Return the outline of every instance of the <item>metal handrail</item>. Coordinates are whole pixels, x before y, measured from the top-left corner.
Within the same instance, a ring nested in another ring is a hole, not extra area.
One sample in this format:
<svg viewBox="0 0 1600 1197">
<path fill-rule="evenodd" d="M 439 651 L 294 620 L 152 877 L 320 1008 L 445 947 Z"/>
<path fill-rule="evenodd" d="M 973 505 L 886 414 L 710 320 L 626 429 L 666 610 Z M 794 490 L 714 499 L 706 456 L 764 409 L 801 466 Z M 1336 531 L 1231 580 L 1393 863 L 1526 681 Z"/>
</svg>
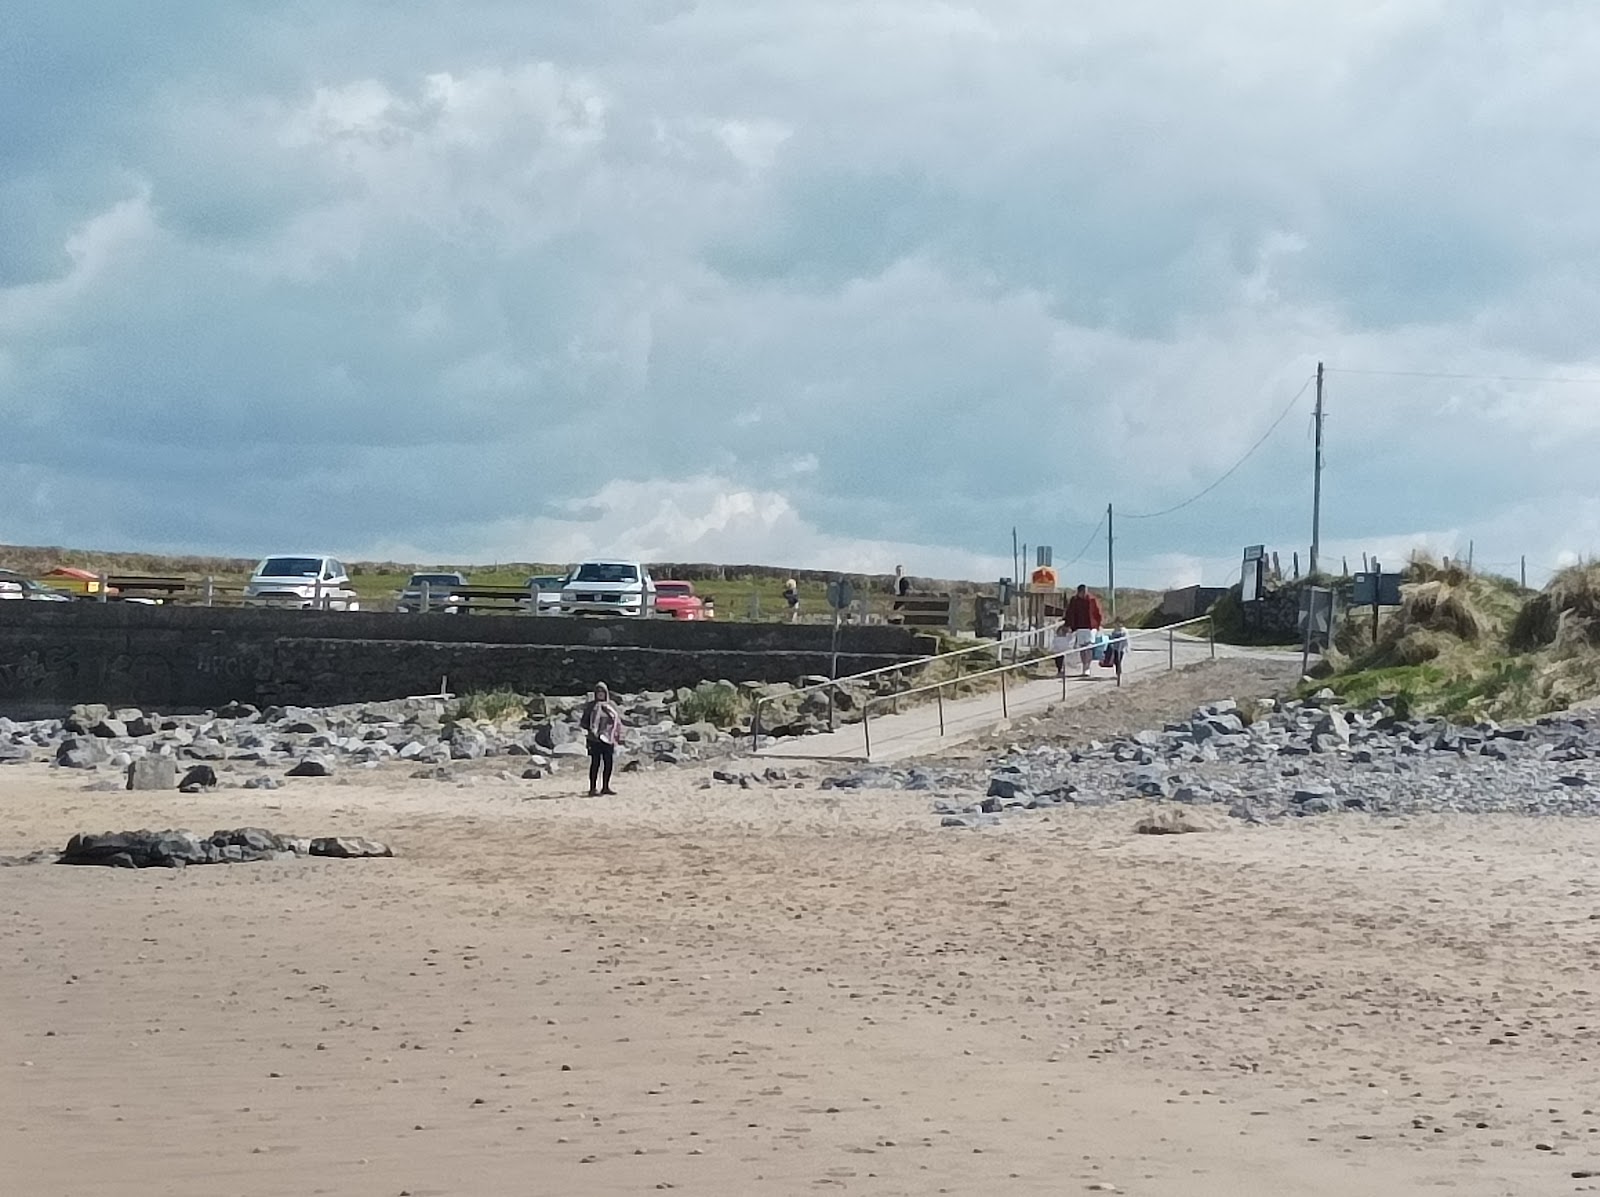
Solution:
<svg viewBox="0 0 1600 1197">
<path fill-rule="evenodd" d="M 866 758 L 871 759 L 870 712 L 872 706 L 931 691 L 935 693 L 938 706 L 940 736 L 945 735 L 943 689 L 947 686 L 980 680 L 986 677 L 998 676 L 1000 680 L 1001 713 L 1003 718 L 1009 716 L 1006 676 L 1012 671 L 1030 666 L 1047 657 L 1060 655 L 1048 650 L 1039 655 L 972 674 L 925 684 L 891 695 L 874 696 L 862 703 L 862 728 Z M 1213 660 L 1216 654 L 1215 625 L 1210 614 L 1155 629 L 1126 630 L 1127 650 L 1134 651 L 1134 640 L 1166 633 L 1169 671 L 1175 667 L 1175 631 L 1204 621 L 1208 623 L 1210 653 Z M 1062 698 L 1066 697 L 1068 690 L 1068 676 L 1062 673 Z M 1116 683 L 1121 684 L 1121 670 L 1119 665 Z"/>
<path fill-rule="evenodd" d="M 763 704 L 784 701 L 822 690 L 833 690 L 842 685 L 857 682 L 891 672 L 950 660 L 981 651 L 998 652 L 1003 659 L 1005 646 L 1012 646 L 1014 661 L 1016 648 L 1024 641 L 1038 640 L 1048 629 L 1033 629 L 993 641 L 985 641 L 947 653 L 932 654 L 786 691 L 781 694 L 758 697 L 753 708 L 751 726 L 752 748 L 758 748 L 761 731 L 760 715 Z M 835 702 L 829 701 L 829 731 L 835 730 Z"/>
</svg>

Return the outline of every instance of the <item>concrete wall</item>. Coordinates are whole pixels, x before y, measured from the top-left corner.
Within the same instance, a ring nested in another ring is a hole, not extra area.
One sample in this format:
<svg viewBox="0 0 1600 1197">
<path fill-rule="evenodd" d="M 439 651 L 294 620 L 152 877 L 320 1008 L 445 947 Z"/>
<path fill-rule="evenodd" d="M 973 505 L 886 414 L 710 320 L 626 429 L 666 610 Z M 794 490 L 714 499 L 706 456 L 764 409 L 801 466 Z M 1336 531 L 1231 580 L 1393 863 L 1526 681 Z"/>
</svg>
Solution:
<svg viewBox="0 0 1600 1197">
<path fill-rule="evenodd" d="M 330 613 L 124 604 L 0 602 L 0 715 L 21 718 L 51 717 L 82 701 L 176 712 L 213 708 L 231 700 L 265 704 L 317 705 L 377 700 L 436 691 L 444 677 L 453 693 L 509 685 L 525 692 L 579 693 L 600 679 L 623 691 L 670 688 L 712 679 L 777 681 L 830 672 L 831 628 L 811 625 L 575 619 L 568 618 Z M 925 654 L 933 644 L 904 628 L 871 626 L 841 629 L 839 671 L 843 675 Z"/>
</svg>

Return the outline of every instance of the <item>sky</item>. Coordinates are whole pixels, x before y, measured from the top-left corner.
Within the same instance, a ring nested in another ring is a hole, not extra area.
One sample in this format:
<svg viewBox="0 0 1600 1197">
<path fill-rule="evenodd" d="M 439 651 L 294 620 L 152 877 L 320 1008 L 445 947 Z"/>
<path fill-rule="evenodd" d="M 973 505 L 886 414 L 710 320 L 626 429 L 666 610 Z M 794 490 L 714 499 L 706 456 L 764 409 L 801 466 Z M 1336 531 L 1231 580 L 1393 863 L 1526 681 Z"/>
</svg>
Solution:
<svg viewBox="0 0 1600 1197">
<path fill-rule="evenodd" d="M 1600 551 L 1600 505 L 1591 464 L 1600 450 L 1599 8 L 1566 1 L 1356 0 L 1315 8 L 1270 0 L 938 3 L 925 0 L 411 0 L 170 0 L 20 0 L 0 25 L 0 543 L 234 554 L 305 551 L 422 562 L 565 561 L 600 554 L 986 579 L 1012 573 L 1012 537 L 1048 546 L 1071 581 L 1105 582 L 1105 508 L 1113 507 L 1117 581 L 1150 586 L 1236 581 L 1243 545 L 1305 555 L 1311 538 L 1313 371 L 1325 361 L 1324 562 L 1432 550 L 1541 582 L 1552 568 Z"/>
</svg>

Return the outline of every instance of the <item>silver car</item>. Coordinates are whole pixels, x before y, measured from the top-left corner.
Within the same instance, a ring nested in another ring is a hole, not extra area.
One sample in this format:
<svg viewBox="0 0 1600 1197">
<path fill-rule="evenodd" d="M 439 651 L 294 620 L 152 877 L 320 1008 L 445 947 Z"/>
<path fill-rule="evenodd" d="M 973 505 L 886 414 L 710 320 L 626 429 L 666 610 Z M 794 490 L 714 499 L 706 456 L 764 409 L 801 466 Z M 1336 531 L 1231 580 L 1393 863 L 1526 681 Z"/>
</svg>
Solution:
<svg viewBox="0 0 1600 1197">
<path fill-rule="evenodd" d="M 72 595 L 48 587 L 23 574 L 10 570 L 0 569 L 0 600 L 11 600 L 57 602 L 72 602 Z"/>
<path fill-rule="evenodd" d="M 359 611 L 358 597 L 351 587 L 348 571 L 338 560 L 324 555 L 286 555 L 267 557 L 258 564 L 244 590 L 243 604 L 247 606 Z"/>
<path fill-rule="evenodd" d="M 469 579 L 463 574 L 458 572 L 414 573 L 397 597 L 396 612 L 415 613 L 424 610 L 424 596 L 426 592 L 426 610 L 457 614 L 460 609 L 457 605 L 463 601 L 453 590 L 467 587 Z"/>
<path fill-rule="evenodd" d="M 540 615 L 560 613 L 562 605 L 562 592 L 567 580 L 567 575 L 539 575 L 529 577 L 526 582 L 530 597 L 521 604 L 528 610 Z"/>
</svg>

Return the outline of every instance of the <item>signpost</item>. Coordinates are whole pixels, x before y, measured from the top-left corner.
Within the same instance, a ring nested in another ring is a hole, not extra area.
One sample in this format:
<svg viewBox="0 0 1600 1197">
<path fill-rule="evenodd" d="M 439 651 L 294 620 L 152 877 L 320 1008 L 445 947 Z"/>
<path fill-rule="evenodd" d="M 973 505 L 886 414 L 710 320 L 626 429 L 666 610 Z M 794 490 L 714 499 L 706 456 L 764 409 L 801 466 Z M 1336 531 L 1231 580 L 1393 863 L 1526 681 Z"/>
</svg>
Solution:
<svg viewBox="0 0 1600 1197">
<path fill-rule="evenodd" d="M 1371 563 L 1372 570 L 1354 574 L 1354 589 L 1352 601 L 1355 606 L 1368 605 L 1372 606 L 1372 643 L 1377 643 L 1379 622 L 1379 607 L 1384 606 L 1399 606 L 1401 602 L 1400 589 L 1402 577 L 1400 573 L 1384 573 L 1375 558 Z"/>
<path fill-rule="evenodd" d="M 1310 586 L 1301 593 L 1299 623 L 1303 633 L 1302 676 L 1309 667 L 1309 655 L 1314 641 L 1324 648 L 1331 640 L 1335 614 L 1335 591 L 1331 588 Z"/>
</svg>

